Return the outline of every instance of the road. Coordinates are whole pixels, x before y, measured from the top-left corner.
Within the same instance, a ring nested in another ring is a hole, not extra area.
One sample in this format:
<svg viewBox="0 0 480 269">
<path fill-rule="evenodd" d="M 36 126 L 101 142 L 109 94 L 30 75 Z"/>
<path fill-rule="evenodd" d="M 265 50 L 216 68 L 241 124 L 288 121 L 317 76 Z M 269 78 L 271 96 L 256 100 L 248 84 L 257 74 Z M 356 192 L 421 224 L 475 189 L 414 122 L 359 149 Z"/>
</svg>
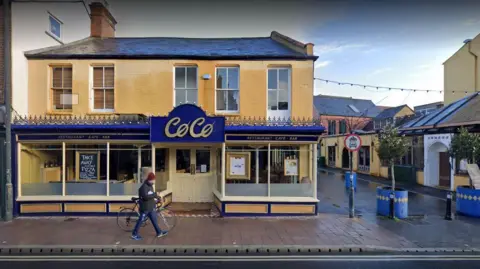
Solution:
<svg viewBox="0 0 480 269">
<path fill-rule="evenodd" d="M 402 268 L 416 269 L 425 268 L 445 269 L 454 267 L 464 269 L 477 268 L 480 261 L 479 255 L 449 256 L 413 255 L 407 256 L 355 256 L 339 255 L 337 256 L 286 256 L 228 257 L 174 257 L 167 259 L 163 257 L 119 256 L 101 257 L 97 256 L 73 258 L 63 256 L 29 260 L 21 257 L 0 257 L 0 268 L 10 268 L 21 269 L 25 268 L 54 269 L 58 268 L 81 269 L 86 268 L 93 269 L 97 268 L 108 269 L 137 268 L 153 268 L 161 266 L 163 268 L 194 268 L 199 269 L 208 268 L 229 269 L 258 268 L 267 266 L 273 268 L 317 268 L 360 269 L 364 268 L 373 269 L 387 268 L 391 269 Z"/>
</svg>

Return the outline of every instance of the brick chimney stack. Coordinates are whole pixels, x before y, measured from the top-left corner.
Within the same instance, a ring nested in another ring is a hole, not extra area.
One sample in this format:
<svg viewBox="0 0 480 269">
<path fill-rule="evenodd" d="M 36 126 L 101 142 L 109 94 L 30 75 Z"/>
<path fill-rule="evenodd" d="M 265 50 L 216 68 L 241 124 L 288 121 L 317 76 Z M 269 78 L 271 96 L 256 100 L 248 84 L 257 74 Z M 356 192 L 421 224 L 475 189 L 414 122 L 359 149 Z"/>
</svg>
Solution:
<svg viewBox="0 0 480 269">
<path fill-rule="evenodd" d="M 103 3 L 99 2 L 93 2 L 90 4 L 91 18 L 91 37 L 110 38 L 115 37 L 115 26 L 117 23 L 115 19 Z"/>
</svg>

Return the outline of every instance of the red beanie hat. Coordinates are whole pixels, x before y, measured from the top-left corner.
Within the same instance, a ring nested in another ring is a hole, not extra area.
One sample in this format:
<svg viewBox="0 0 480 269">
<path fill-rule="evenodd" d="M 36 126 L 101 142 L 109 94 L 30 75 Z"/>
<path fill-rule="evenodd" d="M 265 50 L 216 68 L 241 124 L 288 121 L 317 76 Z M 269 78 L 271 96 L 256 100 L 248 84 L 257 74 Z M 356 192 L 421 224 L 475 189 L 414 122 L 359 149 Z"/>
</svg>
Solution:
<svg viewBox="0 0 480 269">
<path fill-rule="evenodd" d="M 147 181 L 150 181 L 155 179 L 155 174 L 152 172 L 150 172 L 147 177 Z"/>
</svg>

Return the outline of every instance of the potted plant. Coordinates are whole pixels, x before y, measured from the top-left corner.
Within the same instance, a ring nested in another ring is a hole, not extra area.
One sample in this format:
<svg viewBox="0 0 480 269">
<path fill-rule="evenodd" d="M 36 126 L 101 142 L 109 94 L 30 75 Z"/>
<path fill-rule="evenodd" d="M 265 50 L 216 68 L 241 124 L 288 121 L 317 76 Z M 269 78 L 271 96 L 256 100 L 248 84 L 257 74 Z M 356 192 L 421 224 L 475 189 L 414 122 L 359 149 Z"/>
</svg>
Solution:
<svg viewBox="0 0 480 269">
<path fill-rule="evenodd" d="M 467 129 L 462 127 L 456 135 L 452 138 L 449 153 L 451 157 L 460 160 L 467 160 L 467 164 L 475 164 L 480 157 L 480 136 L 477 134 L 469 133 Z M 457 186 L 456 193 L 456 209 L 457 213 L 475 217 L 480 217 L 480 190 L 474 188 L 472 179 L 469 175 L 469 185 L 465 186 Z"/>
<path fill-rule="evenodd" d="M 394 202 L 392 210 L 393 216 L 400 219 L 408 217 L 408 191 L 395 187 L 395 181 L 394 164 L 395 160 L 400 158 L 406 154 L 408 150 L 409 142 L 407 138 L 398 134 L 398 129 L 388 124 L 381 132 L 380 131 L 378 144 L 376 150 L 380 159 L 387 163 L 388 167 L 391 169 L 392 181 L 391 187 L 377 187 L 377 215 L 390 216 L 390 195 L 393 194 Z"/>
</svg>

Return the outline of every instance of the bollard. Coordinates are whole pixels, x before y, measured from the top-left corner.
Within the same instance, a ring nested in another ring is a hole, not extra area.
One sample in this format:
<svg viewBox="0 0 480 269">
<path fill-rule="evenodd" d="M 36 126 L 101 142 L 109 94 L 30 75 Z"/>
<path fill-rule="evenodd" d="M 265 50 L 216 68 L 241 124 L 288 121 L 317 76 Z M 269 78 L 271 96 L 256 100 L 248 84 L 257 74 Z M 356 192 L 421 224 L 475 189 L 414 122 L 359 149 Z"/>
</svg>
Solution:
<svg viewBox="0 0 480 269">
<path fill-rule="evenodd" d="M 392 219 L 394 218 L 394 202 L 395 196 L 393 192 L 390 195 L 390 201 L 389 208 L 390 206 L 389 214 L 389 218 Z"/>
<path fill-rule="evenodd" d="M 452 201 L 452 194 L 453 193 L 449 192 L 447 194 L 446 211 L 445 220 L 452 220 L 452 213 L 451 209 Z"/>
</svg>

